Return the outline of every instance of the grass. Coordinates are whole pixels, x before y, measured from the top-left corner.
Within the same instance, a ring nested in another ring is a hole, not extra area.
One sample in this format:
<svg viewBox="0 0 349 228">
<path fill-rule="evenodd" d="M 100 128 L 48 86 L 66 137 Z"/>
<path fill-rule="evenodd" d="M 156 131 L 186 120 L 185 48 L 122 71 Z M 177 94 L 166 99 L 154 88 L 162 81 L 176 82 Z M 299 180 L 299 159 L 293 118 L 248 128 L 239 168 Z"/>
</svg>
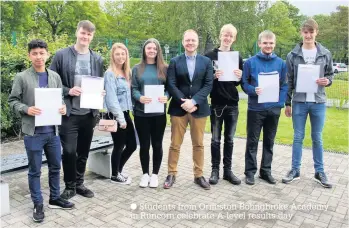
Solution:
<svg viewBox="0 0 349 228">
<path fill-rule="evenodd" d="M 326 119 L 325 126 L 323 132 L 323 142 L 324 150 L 333 151 L 344 153 L 348 153 L 348 109 L 327 108 Z M 293 139 L 292 119 L 288 118 L 284 115 L 284 111 L 283 109 L 280 117 L 279 122 L 277 133 L 275 141 L 278 144 L 292 145 Z M 247 110 L 247 100 L 241 100 L 239 103 L 239 117 L 235 136 L 238 137 L 246 138 Z M 311 148 L 311 143 L 310 122 L 309 117 L 307 120 L 305 137 L 303 147 Z M 210 120 L 208 117 L 206 124 L 205 131 L 209 133 L 211 132 L 210 125 Z M 170 124 L 169 115 L 168 115 L 168 124 Z M 262 140 L 262 133 L 260 138 Z"/>
<path fill-rule="evenodd" d="M 332 99 L 343 99 L 348 100 L 348 94 L 349 88 L 348 81 L 342 80 L 333 80 L 332 85 L 326 88 L 326 90 L 327 98 Z"/>
<path fill-rule="evenodd" d="M 334 151 L 344 153 L 348 153 L 348 109 L 327 108 L 326 119 L 323 135 L 323 145 L 325 150 Z M 288 118 L 284 115 L 284 110 L 282 110 L 282 114 L 280 117 L 275 143 L 281 144 L 292 145 L 293 138 L 292 119 Z M 332 85 L 326 89 L 327 97 L 331 99 L 337 99 L 341 100 L 346 99 L 348 102 L 348 92 L 349 90 L 348 81 L 334 79 Z M 238 137 L 246 138 L 247 100 L 240 100 L 239 105 L 239 117 L 235 136 Z M 303 146 L 311 149 L 310 119 L 308 118 L 306 125 L 306 132 Z M 140 58 L 130 58 L 131 67 L 140 62 Z M 211 132 L 210 125 L 210 120 L 209 117 L 206 123 L 205 131 L 209 133 Z M 335 78 L 339 75 L 346 78 L 348 73 L 343 73 L 335 76 Z M 239 93 L 243 91 L 240 86 L 238 86 Z M 167 115 L 169 126 L 170 124 L 169 115 Z"/>
</svg>

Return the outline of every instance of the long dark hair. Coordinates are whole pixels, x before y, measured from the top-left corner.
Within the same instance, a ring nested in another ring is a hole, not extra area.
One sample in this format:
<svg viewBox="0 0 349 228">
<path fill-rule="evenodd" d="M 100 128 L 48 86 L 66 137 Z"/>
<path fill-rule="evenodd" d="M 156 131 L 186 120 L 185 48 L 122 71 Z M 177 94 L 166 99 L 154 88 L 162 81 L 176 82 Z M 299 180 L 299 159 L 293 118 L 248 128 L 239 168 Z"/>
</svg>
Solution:
<svg viewBox="0 0 349 228">
<path fill-rule="evenodd" d="M 146 45 L 150 43 L 154 43 L 156 46 L 157 50 L 157 54 L 155 59 L 157 70 L 157 75 L 160 80 L 166 81 L 167 64 L 165 62 L 162 54 L 162 50 L 160 44 L 158 40 L 154 38 L 149 38 L 144 44 L 142 48 L 142 58 L 140 64 L 138 65 L 137 72 L 139 77 L 143 74 L 145 69 L 147 57 L 146 56 L 145 49 Z"/>
</svg>

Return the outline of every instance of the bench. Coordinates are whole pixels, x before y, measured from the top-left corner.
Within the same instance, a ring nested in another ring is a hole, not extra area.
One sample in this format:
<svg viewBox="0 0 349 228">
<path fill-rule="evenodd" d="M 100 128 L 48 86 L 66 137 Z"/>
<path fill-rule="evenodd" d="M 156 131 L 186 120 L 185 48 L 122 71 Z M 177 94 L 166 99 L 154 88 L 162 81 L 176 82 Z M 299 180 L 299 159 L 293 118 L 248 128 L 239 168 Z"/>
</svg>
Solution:
<svg viewBox="0 0 349 228">
<path fill-rule="evenodd" d="M 107 151 L 113 147 L 113 142 L 111 136 L 94 136 L 91 144 L 90 151 L 90 155 L 88 161 L 88 170 L 96 173 L 103 176 L 110 178 L 111 174 L 111 154 Z M 13 149 L 16 151 L 21 149 L 20 154 L 10 154 L 5 156 L 1 156 L 1 160 L 0 173 L 2 174 L 11 172 L 26 168 L 28 168 L 28 159 L 22 141 L 18 141 L 11 144 L 16 144 Z M 0 198 L 1 206 L 0 215 L 2 216 L 10 213 L 9 190 L 9 185 L 1 180 L 0 183 Z M 42 158 L 42 163 L 47 163 L 47 159 L 43 151 Z M 4 145 L 9 147 L 11 145 Z"/>
<path fill-rule="evenodd" d="M 1 160 L 0 173 L 3 174 L 7 173 L 26 168 L 28 168 L 28 160 L 27 155 L 25 151 L 23 153 L 21 150 L 21 153 L 7 155 L 5 156 L 1 156 Z M 111 136 L 94 136 L 90 147 L 90 154 L 102 153 L 107 153 L 108 149 L 113 147 L 113 142 Z M 42 164 L 47 163 L 47 160 L 45 155 L 43 151 L 42 158 Z M 25 150 L 23 145 L 23 150 Z M 22 144 L 22 142 L 18 141 L 19 142 Z"/>
<path fill-rule="evenodd" d="M 111 175 L 111 152 L 110 150 L 113 146 L 112 136 L 95 136 L 94 137 L 91 144 L 89 156 L 87 163 L 88 168 L 87 169 L 92 172 L 110 179 Z"/>
<path fill-rule="evenodd" d="M 9 192 L 9 188 L 8 184 L 0 180 L 0 200 L 1 204 L 0 209 L 0 216 L 2 216 L 10 213 L 10 204 L 9 199 L 10 201 Z"/>
</svg>

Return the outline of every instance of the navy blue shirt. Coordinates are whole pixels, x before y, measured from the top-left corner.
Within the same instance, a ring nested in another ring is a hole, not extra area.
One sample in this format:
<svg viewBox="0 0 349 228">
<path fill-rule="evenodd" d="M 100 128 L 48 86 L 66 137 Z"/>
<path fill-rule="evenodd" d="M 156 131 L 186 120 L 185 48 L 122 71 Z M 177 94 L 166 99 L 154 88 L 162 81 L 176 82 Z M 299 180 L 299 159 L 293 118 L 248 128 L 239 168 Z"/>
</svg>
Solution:
<svg viewBox="0 0 349 228">
<path fill-rule="evenodd" d="M 39 79 L 39 87 L 42 88 L 46 88 L 48 85 L 48 74 L 45 70 L 45 72 L 37 72 Z M 41 126 L 39 127 L 35 127 L 35 132 L 33 133 L 37 134 L 50 133 L 55 131 L 54 126 Z"/>
</svg>

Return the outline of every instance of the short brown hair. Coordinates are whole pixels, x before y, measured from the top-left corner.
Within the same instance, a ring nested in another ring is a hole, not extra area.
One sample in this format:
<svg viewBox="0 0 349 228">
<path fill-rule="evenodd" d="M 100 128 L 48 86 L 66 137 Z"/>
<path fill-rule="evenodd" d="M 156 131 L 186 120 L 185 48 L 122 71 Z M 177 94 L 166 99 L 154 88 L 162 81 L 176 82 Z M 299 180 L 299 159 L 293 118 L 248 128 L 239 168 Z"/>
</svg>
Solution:
<svg viewBox="0 0 349 228">
<path fill-rule="evenodd" d="M 303 22 L 301 26 L 301 30 L 305 30 L 304 29 L 311 31 L 318 31 L 318 24 L 314 19 L 310 18 L 307 19 L 307 20 Z"/>
<path fill-rule="evenodd" d="M 79 22 L 77 26 L 77 30 L 75 31 L 77 31 L 81 28 L 82 28 L 92 33 L 95 32 L 96 28 L 94 24 L 91 21 L 87 20 L 83 20 Z"/>
</svg>

